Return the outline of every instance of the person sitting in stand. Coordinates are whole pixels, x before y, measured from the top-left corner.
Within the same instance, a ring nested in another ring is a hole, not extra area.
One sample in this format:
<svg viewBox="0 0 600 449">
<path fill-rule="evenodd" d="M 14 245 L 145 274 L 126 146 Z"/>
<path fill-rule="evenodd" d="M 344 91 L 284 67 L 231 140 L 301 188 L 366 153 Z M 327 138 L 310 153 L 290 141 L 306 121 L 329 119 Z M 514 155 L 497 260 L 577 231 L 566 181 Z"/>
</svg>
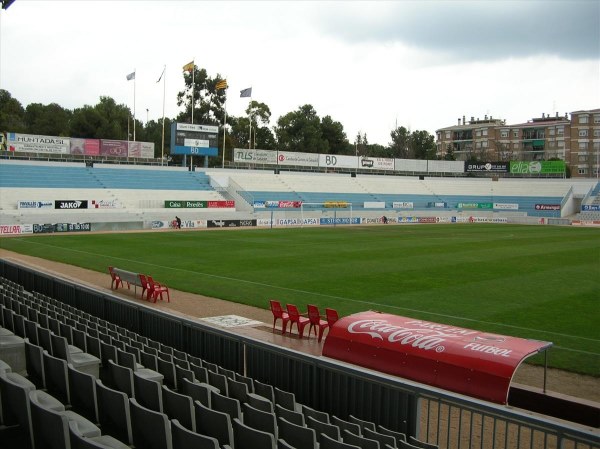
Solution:
<svg viewBox="0 0 600 449">
<path fill-rule="evenodd" d="M 181 229 L 181 219 L 177 216 L 175 217 L 176 223 L 176 225 L 177 229 Z"/>
<path fill-rule="evenodd" d="M 388 223 L 388 218 L 385 216 L 383 216 L 382 219 L 383 223 L 386 224 Z"/>
</svg>

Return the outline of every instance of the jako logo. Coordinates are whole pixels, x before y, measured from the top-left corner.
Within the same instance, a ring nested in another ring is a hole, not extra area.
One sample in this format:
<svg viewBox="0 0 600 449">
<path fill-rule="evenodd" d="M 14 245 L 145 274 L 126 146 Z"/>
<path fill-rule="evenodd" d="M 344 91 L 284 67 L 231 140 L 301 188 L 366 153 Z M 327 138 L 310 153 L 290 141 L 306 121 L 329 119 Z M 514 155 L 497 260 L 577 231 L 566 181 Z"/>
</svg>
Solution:
<svg viewBox="0 0 600 449">
<path fill-rule="evenodd" d="M 74 201 L 72 202 L 63 202 L 60 204 L 60 208 L 63 209 L 77 209 L 81 207 L 82 202 L 80 201 Z"/>
</svg>

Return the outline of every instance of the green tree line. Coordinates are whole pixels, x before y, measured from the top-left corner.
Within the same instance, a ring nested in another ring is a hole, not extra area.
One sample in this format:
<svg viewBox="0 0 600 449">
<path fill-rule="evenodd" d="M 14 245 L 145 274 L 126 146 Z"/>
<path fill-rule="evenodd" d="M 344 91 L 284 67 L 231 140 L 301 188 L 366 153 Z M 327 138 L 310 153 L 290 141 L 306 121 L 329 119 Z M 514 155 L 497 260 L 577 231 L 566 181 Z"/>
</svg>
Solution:
<svg viewBox="0 0 600 449">
<path fill-rule="evenodd" d="M 271 150 L 378 157 L 422 159 L 436 159 L 434 137 L 426 131 L 411 131 L 402 125 L 391 131 L 388 145 L 369 144 L 366 133 L 359 132 L 352 143 L 348 138 L 341 123 L 328 116 L 320 117 L 312 105 L 306 104 L 283 115 L 272 126 L 270 109 L 267 104 L 253 100 L 249 102 L 244 117 L 227 116 L 227 128 L 225 145 L 226 159 L 230 159 L 233 148 L 257 148 Z M 0 131 L 31 134 L 86 138 L 128 140 L 133 138 L 134 119 L 128 106 L 116 103 L 112 97 L 101 96 L 97 104 L 84 106 L 71 110 L 54 103 L 47 104 L 31 103 L 25 107 L 6 90 L 0 90 Z M 224 79 L 218 74 L 212 78 L 205 69 L 194 66 L 194 74 L 183 71 L 183 88 L 177 95 L 177 105 L 183 109 L 175 118 L 165 118 L 165 154 L 169 154 L 170 126 L 173 121 L 191 123 L 193 109 L 194 123 L 222 125 L 225 114 L 226 89 L 217 89 L 216 84 Z M 136 140 L 155 143 L 155 155 L 160 156 L 162 141 L 162 120 L 152 120 L 145 123 L 135 119 Z M 219 149 L 223 149 L 223 132 L 219 136 Z"/>
</svg>

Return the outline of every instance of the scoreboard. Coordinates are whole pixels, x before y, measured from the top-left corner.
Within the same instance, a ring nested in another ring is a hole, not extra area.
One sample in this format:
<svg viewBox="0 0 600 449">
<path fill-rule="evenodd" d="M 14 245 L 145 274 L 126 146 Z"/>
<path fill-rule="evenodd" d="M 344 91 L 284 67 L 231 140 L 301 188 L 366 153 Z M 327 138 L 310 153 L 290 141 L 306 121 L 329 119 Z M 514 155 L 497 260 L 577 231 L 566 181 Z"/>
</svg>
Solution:
<svg viewBox="0 0 600 449">
<path fill-rule="evenodd" d="M 171 154 L 193 155 L 204 156 L 218 156 L 218 126 L 197 124 L 181 123 L 174 122 L 171 126 Z"/>
</svg>

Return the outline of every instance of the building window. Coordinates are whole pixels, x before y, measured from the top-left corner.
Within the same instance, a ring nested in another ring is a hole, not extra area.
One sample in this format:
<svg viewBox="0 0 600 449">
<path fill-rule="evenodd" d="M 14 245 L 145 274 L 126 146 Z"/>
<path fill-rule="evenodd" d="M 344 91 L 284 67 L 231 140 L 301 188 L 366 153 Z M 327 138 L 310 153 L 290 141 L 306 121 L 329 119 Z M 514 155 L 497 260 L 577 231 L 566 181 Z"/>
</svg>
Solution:
<svg viewBox="0 0 600 449">
<path fill-rule="evenodd" d="M 451 133 L 450 131 L 446 131 L 445 135 L 445 139 L 450 139 L 451 137 Z"/>
<path fill-rule="evenodd" d="M 563 141 L 559 141 L 558 140 L 557 145 L 560 148 L 564 148 L 565 146 L 565 142 Z"/>
<path fill-rule="evenodd" d="M 596 153 L 600 151 L 600 142 L 594 142 L 593 145 L 593 151 Z"/>
<path fill-rule="evenodd" d="M 555 128 L 549 128 L 549 136 L 554 136 L 555 134 Z"/>
<path fill-rule="evenodd" d="M 587 168 L 578 168 L 578 173 L 579 175 L 583 175 L 587 174 Z"/>
<path fill-rule="evenodd" d="M 481 132 L 482 131 L 478 130 L 476 132 L 476 137 L 481 137 Z"/>
<path fill-rule="evenodd" d="M 587 137 L 588 135 L 588 130 L 586 129 L 580 129 L 579 132 L 579 137 Z"/>
<path fill-rule="evenodd" d="M 483 148 L 487 148 L 488 146 L 488 141 L 486 140 L 482 142 L 482 146 Z"/>
<path fill-rule="evenodd" d="M 600 114 L 595 114 L 594 117 L 594 124 L 600 124 Z"/>
<path fill-rule="evenodd" d="M 482 134 L 483 136 L 487 136 L 488 134 L 488 130 L 487 128 L 482 130 Z"/>
<path fill-rule="evenodd" d="M 589 119 L 588 115 L 580 115 L 579 118 L 578 123 L 581 124 L 587 124 L 589 123 Z"/>
<path fill-rule="evenodd" d="M 561 126 L 557 128 L 557 136 L 564 136 L 564 128 L 565 127 Z"/>
<path fill-rule="evenodd" d="M 588 148 L 588 142 L 579 142 L 579 150 L 587 150 Z"/>
<path fill-rule="evenodd" d="M 513 147 L 515 150 L 519 149 L 519 144 L 517 143 L 513 143 Z"/>
<path fill-rule="evenodd" d="M 506 130 L 502 130 L 500 134 L 500 137 L 503 138 L 508 138 L 509 134 L 510 133 Z"/>
<path fill-rule="evenodd" d="M 519 131 L 517 130 L 513 130 L 513 136 L 514 138 L 518 138 L 519 136 Z"/>
<path fill-rule="evenodd" d="M 580 163 L 584 163 L 588 161 L 588 156 L 586 155 L 579 155 L 578 158 L 578 162 Z"/>
<path fill-rule="evenodd" d="M 594 132 L 594 138 L 596 138 L 600 137 L 600 129 L 595 129 Z"/>
</svg>

